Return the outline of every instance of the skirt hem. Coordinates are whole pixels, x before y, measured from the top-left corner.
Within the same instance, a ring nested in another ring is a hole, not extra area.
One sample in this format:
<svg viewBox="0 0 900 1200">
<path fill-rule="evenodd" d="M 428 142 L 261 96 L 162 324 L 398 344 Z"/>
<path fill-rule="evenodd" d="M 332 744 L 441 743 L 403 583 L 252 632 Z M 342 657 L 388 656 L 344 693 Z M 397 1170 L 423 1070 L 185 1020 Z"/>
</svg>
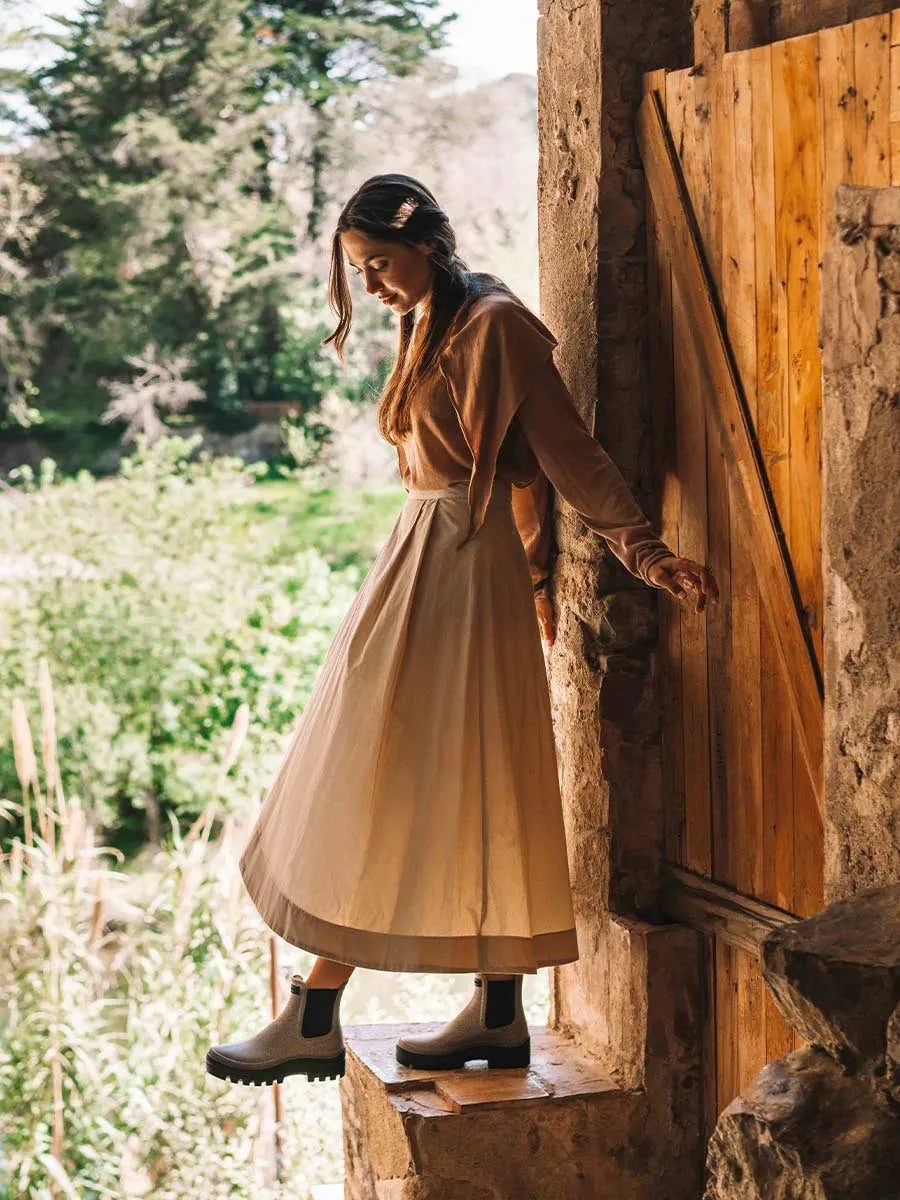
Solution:
<svg viewBox="0 0 900 1200">
<path fill-rule="evenodd" d="M 572 928 L 527 937 L 498 935 L 436 936 L 394 934 L 353 928 L 328 921 L 307 912 L 285 897 L 276 894 L 264 902 L 241 855 L 240 870 L 250 897 L 266 925 L 284 941 L 298 948 L 329 959 L 364 968 L 394 972 L 469 973 L 473 972 L 531 974 L 541 968 L 576 961 L 579 957 L 576 930 Z M 252 838 L 244 854 L 250 852 L 257 838 Z"/>
</svg>

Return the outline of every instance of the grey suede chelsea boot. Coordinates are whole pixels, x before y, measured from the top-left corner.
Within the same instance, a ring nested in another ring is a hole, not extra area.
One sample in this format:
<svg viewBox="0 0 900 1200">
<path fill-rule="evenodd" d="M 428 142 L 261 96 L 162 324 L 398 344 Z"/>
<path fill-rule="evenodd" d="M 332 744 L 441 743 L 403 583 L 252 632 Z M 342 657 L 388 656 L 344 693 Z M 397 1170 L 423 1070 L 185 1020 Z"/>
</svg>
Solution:
<svg viewBox="0 0 900 1200">
<path fill-rule="evenodd" d="M 292 975 L 289 999 L 279 1015 L 262 1030 L 244 1042 L 212 1046 L 206 1054 L 206 1071 L 214 1076 L 234 1082 L 258 1085 L 282 1081 L 286 1075 L 303 1074 L 311 1080 L 338 1078 L 345 1073 L 345 1052 L 339 1012 L 340 1001 L 347 981 L 336 989 L 310 988 L 301 974 Z"/>
<path fill-rule="evenodd" d="M 489 1068 L 522 1067 L 530 1064 L 530 1036 L 521 1001 L 522 975 L 516 975 L 510 980 L 485 980 L 481 974 L 476 974 L 473 996 L 461 1012 L 433 1035 L 406 1035 L 397 1040 L 395 1057 L 400 1064 L 419 1069 L 456 1069 L 473 1059 L 486 1059 Z"/>
</svg>

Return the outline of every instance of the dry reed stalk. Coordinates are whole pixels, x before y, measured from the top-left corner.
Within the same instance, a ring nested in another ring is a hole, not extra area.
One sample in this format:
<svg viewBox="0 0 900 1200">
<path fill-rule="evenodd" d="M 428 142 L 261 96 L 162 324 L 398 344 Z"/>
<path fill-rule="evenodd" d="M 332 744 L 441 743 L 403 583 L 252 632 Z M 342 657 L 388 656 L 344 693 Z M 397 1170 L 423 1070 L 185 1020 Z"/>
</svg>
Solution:
<svg viewBox="0 0 900 1200">
<path fill-rule="evenodd" d="M 203 844 L 207 844 L 218 805 L 218 801 L 224 786 L 227 775 L 237 759 L 243 746 L 249 726 L 250 709 L 246 702 L 238 706 L 220 764 L 215 790 L 211 799 L 197 819 L 193 823 L 185 837 L 183 845 L 187 845 L 198 836 Z"/>
<path fill-rule="evenodd" d="M 77 795 L 73 795 L 66 806 L 65 819 L 62 829 L 62 839 L 61 851 L 63 858 L 73 862 L 78 853 L 85 845 L 86 821 L 80 801 Z"/>
<path fill-rule="evenodd" d="M 198 843 L 192 847 L 185 862 L 176 898 L 173 926 L 173 932 L 176 955 L 181 955 L 185 948 L 184 944 L 189 924 L 189 918 L 192 907 L 194 887 L 203 859 L 203 845 Z"/>
<path fill-rule="evenodd" d="M 23 795 L 23 808 L 25 843 L 30 848 L 33 844 L 33 835 L 30 808 L 30 790 L 36 791 L 37 781 L 36 761 L 26 712 L 23 702 L 18 696 L 13 699 L 12 716 L 12 731 L 15 768 Z"/>
<path fill-rule="evenodd" d="M 108 886 L 108 873 L 104 871 L 98 874 L 96 891 L 92 912 L 90 930 L 88 941 L 88 948 L 93 950 L 99 942 L 102 934 Z"/>
<path fill-rule="evenodd" d="M 224 817 L 217 844 L 218 848 L 217 860 L 217 865 L 221 864 L 230 858 L 234 834 L 235 824 L 234 815 L 231 812 Z"/>
<path fill-rule="evenodd" d="M 22 844 L 18 838 L 15 838 L 10 852 L 8 857 L 9 865 L 8 869 L 11 882 L 18 883 L 22 876 L 24 856 Z"/>
<path fill-rule="evenodd" d="M 58 746 L 56 730 L 54 690 L 48 660 L 43 656 L 39 661 L 39 671 L 38 676 L 41 713 L 41 747 L 45 786 L 48 799 L 53 796 L 56 803 L 54 819 L 60 827 L 65 821 L 65 800 L 58 763 Z"/>
<path fill-rule="evenodd" d="M 207 804 L 189 828 L 182 841 L 182 848 L 187 849 L 199 836 L 201 829 L 206 828 L 207 824 L 211 824 L 212 817 L 209 814 L 216 809 L 216 799 L 215 795 Z"/>
<path fill-rule="evenodd" d="M 53 1014 L 50 1043 L 50 1059 L 53 1100 L 53 1128 L 51 1144 L 51 1154 L 62 1166 L 64 1150 L 64 1112 L 61 1055 L 59 1041 L 60 967 L 59 945 L 56 926 L 51 918 L 46 924 L 49 955 L 49 984 L 50 998 Z M 59 1195 L 58 1190 L 51 1179 L 51 1196 Z M 48 915 L 52 918 L 56 917 L 55 907 Z"/>
<path fill-rule="evenodd" d="M 248 703 L 242 703 L 237 709 L 220 768 L 220 776 L 222 781 L 236 761 L 243 746 L 249 726 L 250 709 Z"/>
</svg>

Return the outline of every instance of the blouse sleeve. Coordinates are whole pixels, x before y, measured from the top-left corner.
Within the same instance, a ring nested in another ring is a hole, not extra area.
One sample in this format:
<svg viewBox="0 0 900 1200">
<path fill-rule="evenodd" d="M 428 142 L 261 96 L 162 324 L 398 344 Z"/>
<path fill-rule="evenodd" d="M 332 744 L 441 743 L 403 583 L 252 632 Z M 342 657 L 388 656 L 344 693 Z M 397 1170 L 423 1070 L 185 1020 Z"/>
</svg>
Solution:
<svg viewBox="0 0 900 1200">
<path fill-rule="evenodd" d="M 673 554 L 669 546 L 658 537 L 615 464 L 584 423 L 552 358 L 548 356 L 535 372 L 518 410 L 521 427 L 542 469 L 556 489 L 578 514 L 587 526 L 606 540 L 613 552 L 632 574 L 651 584 L 646 572 L 654 563 Z"/>
<path fill-rule="evenodd" d="M 557 341 L 540 319 L 514 297 L 491 295 L 476 304 L 442 354 L 440 365 L 474 461 L 469 485 L 470 528 L 467 540 L 479 529 L 491 490 L 500 445 L 513 416 L 518 416 L 520 427 L 550 484 L 594 532 L 603 537 L 628 570 L 649 585 L 648 568 L 674 552 L 657 536 L 613 461 L 585 425 L 551 356 Z"/>
<path fill-rule="evenodd" d="M 500 448 L 510 423 L 534 375 L 557 341 L 544 325 L 520 303 L 503 295 L 481 296 L 463 316 L 459 328 L 448 340 L 438 364 L 472 458 L 472 465 L 468 488 L 469 528 L 461 546 L 474 537 L 483 522 L 492 487 Z"/>
<path fill-rule="evenodd" d="M 545 474 L 540 470 L 534 481 L 525 487 L 512 487 L 512 504 L 514 519 L 527 557 L 535 595 L 549 592 L 551 561 L 553 549 L 553 491 Z"/>
</svg>

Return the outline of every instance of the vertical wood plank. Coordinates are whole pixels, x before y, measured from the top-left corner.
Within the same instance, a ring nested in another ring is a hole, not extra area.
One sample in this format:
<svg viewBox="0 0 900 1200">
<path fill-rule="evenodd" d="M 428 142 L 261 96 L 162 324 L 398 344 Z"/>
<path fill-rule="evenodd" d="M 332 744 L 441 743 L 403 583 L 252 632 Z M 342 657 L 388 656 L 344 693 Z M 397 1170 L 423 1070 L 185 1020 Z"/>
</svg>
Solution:
<svg viewBox="0 0 900 1200">
<path fill-rule="evenodd" d="M 713 232 L 714 223 L 718 218 L 719 198 L 713 194 L 712 175 L 714 88 L 720 72 L 714 66 L 709 75 L 705 71 L 689 77 L 687 81 L 691 90 L 682 161 L 686 180 L 703 242 L 706 247 L 716 285 L 719 285 L 718 243 Z"/>
<path fill-rule="evenodd" d="M 741 1093 L 766 1064 L 765 1001 L 765 987 L 759 967 L 750 956 L 736 951 L 735 973 L 737 978 L 737 994 L 738 1032 L 736 1093 Z"/>
<path fill-rule="evenodd" d="M 738 499 L 730 496 L 731 598 L 733 615 L 730 671 L 735 695 L 740 694 L 740 703 L 731 706 L 728 794 L 733 811 L 734 841 L 731 854 L 734 885 L 745 894 L 758 895 L 762 887 L 763 812 L 762 807 L 759 649 L 760 601 L 753 560 L 753 547 L 746 542 L 746 534 L 736 511 Z M 721 188 L 740 198 L 724 224 L 723 285 L 727 327 L 754 427 L 757 422 L 757 388 L 755 266 L 755 215 L 757 204 L 752 152 L 752 87 L 748 54 L 733 55 L 726 67 L 730 95 L 728 136 L 721 139 L 731 145 L 730 174 L 722 177 Z"/>
<path fill-rule="evenodd" d="M 679 606 L 681 619 L 683 754 L 685 789 L 684 857 L 686 867 L 707 875 L 711 869 L 709 758 L 709 719 L 707 685 L 707 656 L 705 614 L 695 614 L 687 606 Z M 700 389 L 701 377 L 691 330 L 677 285 L 673 276 L 672 297 L 675 397 L 675 416 L 678 433 L 676 454 L 678 475 L 681 482 L 678 525 L 680 553 L 699 561 L 707 561 L 707 512 L 705 478 L 706 448 L 706 425 Z"/>
<path fill-rule="evenodd" d="M 895 122 L 900 120 L 900 45 L 892 45 L 890 49 L 889 68 L 890 75 L 889 92 L 889 122 Z"/>
<path fill-rule="evenodd" d="M 673 277 L 671 294 L 675 415 L 677 434 L 676 467 L 680 483 L 678 523 L 680 553 L 705 563 L 708 553 L 708 522 L 705 475 L 707 433 L 699 370 L 692 333 Z M 683 865 L 707 875 L 712 869 L 709 767 L 709 714 L 707 690 L 707 653 L 704 614 L 696 615 L 684 606 L 679 606 L 682 665 L 682 705 L 684 792 L 685 815 L 683 845 Z M 697 150 L 696 123 L 695 78 L 683 71 L 667 76 L 667 110 L 692 202 L 699 203 L 703 170 Z"/>
<path fill-rule="evenodd" d="M 732 705 L 729 724 L 728 793 L 733 812 L 733 883 L 742 892 L 757 896 L 763 887 L 763 810 L 762 805 L 760 667 L 759 659 L 760 599 L 753 562 L 753 551 L 736 511 L 737 498 L 730 496 L 731 598 L 733 613 L 730 666 L 739 703 Z M 756 252 L 755 216 L 758 205 L 753 155 L 753 85 L 750 56 L 746 52 L 730 56 L 723 65 L 728 96 L 728 129 L 722 132 L 730 151 L 730 170 L 724 172 L 719 186 L 738 200 L 729 206 L 723 224 L 723 296 L 726 324 L 754 427 L 757 423 Z M 733 953 L 736 1043 L 735 1090 L 740 1092 L 765 1064 L 765 1013 L 762 976 L 749 955 Z"/>
<path fill-rule="evenodd" d="M 720 602 L 706 610 L 704 620 L 707 654 L 710 814 L 712 851 L 712 876 L 727 880 L 730 876 L 730 803 L 727 789 L 728 717 L 731 690 L 730 635 L 732 616 L 729 569 L 729 524 L 726 467 L 720 436 L 714 421 L 707 417 L 706 442 L 706 479 L 708 521 L 706 558 L 719 582 Z M 716 290 L 722 296 L 722 227 L 728 216 L 719 182 L 722 169 L 722 129 L 728 126 L 723 112 L 725 85 L 721 62 L 710 62 L 707 70 L 692 77 L 694 91 L 692 139 L 685 137 L 685 156 L 692 183 L 691 190 L 702 241 Z M 706 414 L 707 398 L 698 392 Z"/>
<path fill-rule="evenodd" d="M 717 1083 L 719 1112 L 737 1095 L 739 1074 L 739 1048 L 741 1031 L 736 1019 L 738 1007 L 735 951 L 719 938 L 716 947 L 717 1037 Z"/>
<path fill-rule="evenodd" d="M 687 867 L 690 860 L 702 861 L 704 856 L 697 857 L 689 852 L 687 838 L 687 785 L 686 762 L 684 751 L 689 736 L 687 729 L 688 714 L 691 710 L 691 679 L 685 677 L 684 664 L 687 660 L 687 646 L 682 636 L 682 612 L 680 604 L 672 613 L 669 629 L 672 645 L 677 639 L 681 665 L 677 679 L 673 677 L 673 685 L 678 687 L 678 707 L 682 736 L 681 746 L 678 752 L 683 789 L 677 800 L 680 829 L 680 843 L 676 851 L 681 855 L 676 861 Z M 677 494 L 673 494 L 671 508 L 666 510 L 679 531 L 678 538 L 679 554 L 686 554 L 680 535 L 682 496 L 685 483 L 681 474 L 680 465 L 683 455 L 679 444 L 683 435 L 679 421 L 680 408 L 676 370 L 674 299 L 670 273 L 670 326 L 673 345 L 672 411 L 676 431 L 675 448 L 675 474 L 678 484 Z M 666 73 L 664 104 L 667 120 L 677 153 L 682 157 L 687 106 L 686 89 L 687 78 L 685 71 Z"/>
<path fill-rule="evenodd" d="M 714 420 L 709 421 L 706 477 L 709 517 L 709 562 L 719 585 L 720 603 L 707 608 L 708 679 L 710 722 L 710 779 L 714 877 L 726 883 L 733 882 L 734 811 L 729 785 L 734 685 L 731 643 L 734 616 L 730 569 L 730 531 L 729 492 L 726 462 L 721 437 Z M 726 56 L 706 90 L 711 103 L 709 160 L 711 177 L 708 186 L 720 219 L 707 222 L 705 246 L 720 298 L 724 302 L 728 267 L 727 246 L 722 240 L 733 228 L 737 200 L 731 187 L 733 140 L 731 133 L 731 56 Z"/>
<path fill-rule="evenodd" d="M 702 1039 L 701 1054 L 703 1123 L 707 1141 L 712 1135 L 722 1106 L 719 1097 L 717 1062 L 719 1022 L 717 968 L 718 944 L 714 937 L 707 936 L 703 938 L 704 954 L 704 989 L 703 1002 L 705 1019 L 702 1025 Z"/>
<path fill-rule="evenodd" d="M 857 107 L 854 58 L 854 41 L 852 25 L 843 25 L 820 31 L 817 36 L 819 48 L 820 126 L 821 228 L 823 239 L 830 240 L 834 226 L 834 193 L 838 184 L 852 181 L 854 169 L 854 140 L 850 134 L 856 123 Z"/>
<path fill-rule="evenodd" d="M 676 554 L 680 554 L 678 523 L 680 492 L 677 464 L 672 333 L 671 266 L 663 249 L 657 226 L 658 218 L 651 197 L 646 195 L 650 346 L 650 365 L 654 477 L 659 483 L 659 533 Z M 665 854 L 669 861 L 682 864 L 685 815 L 684 788 L 680 614 L 678 605 L 665 601 L 659 605 L 659 637 L 657 655 L 659 664 L 663 777 Z M 657 90 L 665 106 L 666 71 L 662 69 L 644 75 L 645 92 Z"/>
<path fill-rule="evenodd" d="M 820 294 L 818 265 L 820 196 L 818 143 L 819 127 L 818 74 L 816 68 L 817 34 L 772 45 L 776 226 L 778 271 L 786 283 L 788 326 L 788 377 L 791 496 L 790 522 L 786 532 L 797 581 L 816 654 L 822 662 L 821 503 L 820 435 L 821 431 L 820 362 L 818 331 Z M 794 910 L 802 915 L 818 910 L 821 896 L 822 830 L 816 802 L 794 742 Z"/>
<path fill-rule="evenodd" d="M 790 521 L 789 415 L 787 377 L 787 300 L 785 287 L 778 273 L 776 246 L 771 59 L 770 45 L 749 51 L 752 92 L 752 140 L 756 206 L 755 225 L 756 371 L 756 426 L 769 483 L 782 526 L 788 529 Z M 790 911 L 793 904 L 793 760 L 789 694 L 766 610 L 763 605 L 759 630 L 763 887 L 761 897 Z"/>
<path fill-rule="evenodd" d="M 687 103 L 687 92 L 690 81 L 685 71 L 667 72 L 665 84 L 665 100 L 664 104 L 667 121 L 679 158 L 684 162 L 684 143 Z"/>
<path fill-rule="evenodd" d="M 760 661 L 762 757 L 763 827 L 764 847 L 763 851 L 764 881 L 761 898 L 789 911 L 794 911 L 794 763 L 800 759 L 799 750 L 795 749 L 787 685 L 775 646 L 775 637 L 770 625 L 768 614 L 763 607 L 760 628 Z"/>
<path fill-rule="evenodd" d="M 862 119 L 859 158 L 855 163 L 855 182 L 872 186 L 887 186 L 890 181 L 889 115 L 890 111 L 890 14 L 880 14 L 853 22 L 854 40 L 854 62 L 859 112 Z"/>
</svg>

